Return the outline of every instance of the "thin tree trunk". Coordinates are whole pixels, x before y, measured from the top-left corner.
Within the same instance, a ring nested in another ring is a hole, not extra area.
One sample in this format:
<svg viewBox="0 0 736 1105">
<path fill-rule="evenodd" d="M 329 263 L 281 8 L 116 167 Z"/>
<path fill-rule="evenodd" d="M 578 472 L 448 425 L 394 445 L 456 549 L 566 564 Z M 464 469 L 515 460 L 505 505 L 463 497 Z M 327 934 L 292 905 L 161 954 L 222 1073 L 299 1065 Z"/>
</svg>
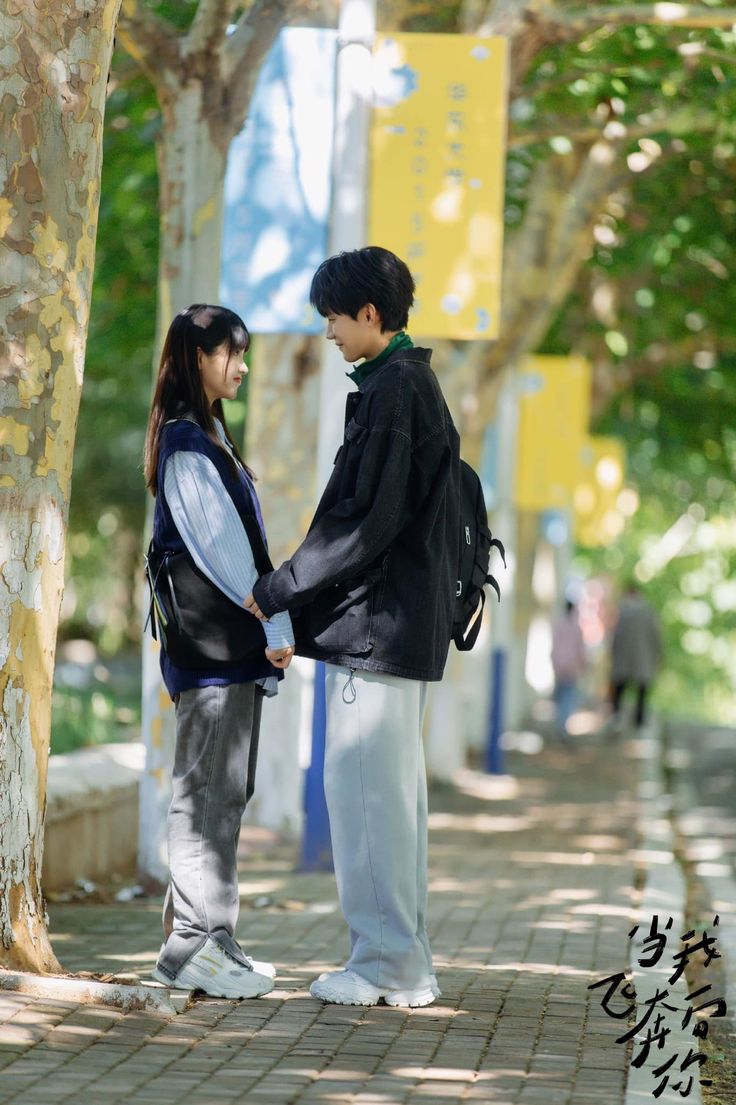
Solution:
<svg viewBox="0 0 736 1105">
<path fill-rule="evenodd" d="M 159 143 L 160 231 L 160 254 L 158 284 L 158 349 L 162 346 L 164 336 L 175 314 L 193 302 L 216 302 L 219 290 L 223 205 L 223 189 L 227 152 L 213 137 L 213 132 L 204 112 L 202 83 L 197 81 L 183 87 L 178 96 L 165 105 L 162 135 Z"/>
<path fill-rule="evenodd" d="M 264 505 L 271 559 L 276 566 L 292 554 L 306 532 L 313 513 L 316 497 L 322 489 L 317 489 L 315 464 L 318 426 L 320 345 L 324 339 L 300 335 L 276 335 L 257 337 L 248 388 L 249 406 L 246 455 L 258 478 L 258 491 Z"/>
<path fill-rule="evenodd" d="M 283 334 L 256 338 L 248 385 L 249 410 L 245 456 L 255 470 L 269 541 L 269 552 L 275 567 L 293 554 L 307 530 L 320 489 L 316 487 L 317 434 L 320 391 L 320 348 L 324 338 Z M 303 811 L 302 742 L 306 719 L 311 717 L 313 664 L 297 656 L 292 663 L 276 699 L 268 702 L 264 708 L 258 767 L 259 784 L 249 806 L 247 820 L 293 837 L 301 831 Z"/>
<path fill-rule="evenodd" d="M 88 0 L 83 4 L 58 0 L 41 6 L 10 0 L 0 21 L 7 70 L 0 119 L 8 170 L 0 194 L 0 221 L 3 285 L 0 291 L 0 371 L 3 420 L 0 435 L 0 668 L 0 964 L 43 972 L 58 967 L 48 939 L 41 881 L 52 684 L 57 626 L 63 587 L 65 533 L 68 515 L 72 457 L 82 379 L 95 250 L 106 83 L 119 0 Z"/>
<path fill-rule="evenodd" d="M 166 332 L 175 314 L 194 302 L 218 302 L 224 183 L 226 153 L 215 140 L 205 114 L 203 82 L 193 81 L 165 100 L 163 108 L 164 123 L 158 149 L 160 208 L 160 239 L 157 306 L 157 336 L 154 354 L 154 376 Z M 140 878 L 149 890 L 161 889 L 168 879 L 168 863 L 165 839 L 165 821 L 171 795 L 171 770 L 175 747 L 175 726 L 171 702 L 160 678 L 158 644 L 147 638 L 143 643 L 142 736 L 147 746 L 146 768 L 141 781 L 139 860 Z M 148 496 L 146 534 L 150 534 L 153 517 L 153 500 Z"/>
</svg>

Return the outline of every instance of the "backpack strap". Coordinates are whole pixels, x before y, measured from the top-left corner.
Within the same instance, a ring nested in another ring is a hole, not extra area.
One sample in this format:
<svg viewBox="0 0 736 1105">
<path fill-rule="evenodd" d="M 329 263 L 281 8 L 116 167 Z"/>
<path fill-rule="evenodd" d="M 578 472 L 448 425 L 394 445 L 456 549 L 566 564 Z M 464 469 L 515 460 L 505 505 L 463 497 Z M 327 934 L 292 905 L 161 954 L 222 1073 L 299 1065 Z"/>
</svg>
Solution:
<svg viewBox="0 0 736 1105">
<path fill-rule="evenodd" d="M 495 548 L 498 550 L 505 568 L 507 567 L 506 563 L 505 550 L 504 546 L 500 539 L 492 537 L 490 542 L 491 548 Z M 490 530 L 489 535 L 490 537 Z"/>
<path fill-rule="evenodd" d="M 159 579 L 166 562 L 165 555 L 154 569 L 154 563 L 156 556 L 156 549 L 152 539 L 147 552 L 144 556 L 144 568 L 150 591 L 150 598 L 148 612 L 143 630 L 144 634 L 150 622 L 153 640 L 160 640 L 163 644 L 164 636 L 163 629 L 167 622 L 159 601 L 157 588 Z"/>
<path fill-rule="evenodd" d="M 162 566 L 164 570 L 164 581 L 168 586 L 168 590 L 174 622 L 178 628 L 182 625 L 182 620 L 180 608 L 177 599 L 171 576 L 170 567 L 165 556 Z"/>
<path fill-rule="evenodd" d="M 149 608 L 143 630 L 144 635 L 150 622 L 153 639 L 158 640 L 156 624 L 155 599 L 155 591 L 156 585 L 161 568 L 160 565 L 154 578 L 151 561 L 153 550 L 153 541 L 151 541 L 148 548 L 147 554 L 144 554 L 144 569 L 150 592 Z"/>
<path fill-rule="evenodd" d="M 486 599 L 485 592 L 481 589 L 480 596 L 481 599 L 475 619 L 464 638 L 460 629 L 454 639 L 454 643 L 459 651 L 470 651 L 476 643 L 480 630 L 483 618 L 483 612 Z"/>
</svg>

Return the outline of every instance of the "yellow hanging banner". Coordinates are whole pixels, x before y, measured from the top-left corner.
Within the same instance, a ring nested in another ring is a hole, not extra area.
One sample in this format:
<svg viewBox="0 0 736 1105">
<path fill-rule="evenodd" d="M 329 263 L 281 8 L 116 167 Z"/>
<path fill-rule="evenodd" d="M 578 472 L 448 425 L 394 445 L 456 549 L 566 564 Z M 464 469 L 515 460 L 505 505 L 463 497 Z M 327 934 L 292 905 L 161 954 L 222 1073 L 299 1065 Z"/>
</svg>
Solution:
<svg viewBox="0 0 736 1105">
<path fill-rule="evenodd" d="M 574 493 L 580 476 L 582 450 L 586 441 L 590 406 L 591 372 L 590 364 L 581 356 L 536 355 L 524 358 L 519 369 L 519 416 L 516 479 L 516 503 L 520 509 L 534 511 L 572 508 Z"/>
<path fill-rule="evenodd" d="M 580 544 L 591 547 L 608 545 L 618 537 L 625 525 L 625 517 L 618 506 L 618 499 L 623 486 L 625 471 L 625 455 L 623 443 L 617 438 L 590 435 L 585 442 L 581 455 L 580 469 L 574 495 L 575 540 Z"/>
<path fill-rule="evenodd" d="M 374 53 L 374 105 L 371 142 L 371 179 L 369 209 L 369 242 L 396 252 L 408 263 L 418 287 L 411 321 L 414 334 L 456 339 L 494 339 L 499 335 L 507 86 L 507 40 L 501 37 L 408 33 L 377 37 Z"/>
</svg>

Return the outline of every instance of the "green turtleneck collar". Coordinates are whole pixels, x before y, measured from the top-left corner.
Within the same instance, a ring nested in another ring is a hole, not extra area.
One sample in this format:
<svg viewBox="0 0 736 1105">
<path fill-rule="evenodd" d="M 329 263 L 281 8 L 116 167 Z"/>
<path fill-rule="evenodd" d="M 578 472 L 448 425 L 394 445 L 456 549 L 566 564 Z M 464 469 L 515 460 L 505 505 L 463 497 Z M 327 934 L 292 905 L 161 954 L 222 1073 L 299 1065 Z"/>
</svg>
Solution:
<svg viewBox="0 0 736 1105">
<path fill-rule="evenodd" d="M 413 347 L 412 338 L 404 331 L 400 331 L 394 335 L 384 350 L 377 356 L 371 360 L 364 361 L 346 375 L 359 386 L 363 383 L 366 378 L 383 365 L 394 351 Z"/>
</svg>

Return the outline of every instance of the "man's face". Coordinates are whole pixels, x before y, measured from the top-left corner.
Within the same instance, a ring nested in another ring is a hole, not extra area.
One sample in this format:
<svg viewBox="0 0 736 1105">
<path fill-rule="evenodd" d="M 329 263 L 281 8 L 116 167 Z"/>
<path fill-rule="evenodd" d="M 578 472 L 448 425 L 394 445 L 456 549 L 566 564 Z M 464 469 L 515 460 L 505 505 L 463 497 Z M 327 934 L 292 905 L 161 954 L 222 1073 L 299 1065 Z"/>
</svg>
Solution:
<svg viewBox="0 0 736 1105">
<path fill-rule="evenodd" d="M 331 312 L 327 315 L 327 323 L 326 338 L 334 342 L 347 362 L 354 363 L 362 358 L 372 359 L 379 353 L 386 343 L 381 334 L 380 321 L 376 324 L 375 309 L 369 305 L 361 309 L 355 319 L 348 315 Z"/>
</svg>

